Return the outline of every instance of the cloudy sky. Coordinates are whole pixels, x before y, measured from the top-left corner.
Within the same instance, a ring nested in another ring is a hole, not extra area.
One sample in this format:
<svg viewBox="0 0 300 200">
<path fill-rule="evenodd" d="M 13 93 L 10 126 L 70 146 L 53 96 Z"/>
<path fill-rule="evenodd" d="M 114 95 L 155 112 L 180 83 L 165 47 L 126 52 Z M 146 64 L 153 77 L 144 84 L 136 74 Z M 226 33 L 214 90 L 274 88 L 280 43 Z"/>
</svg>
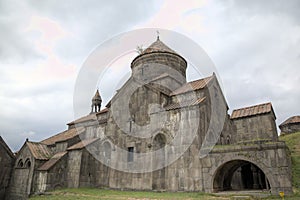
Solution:
<svg viewBox="0 0 300 200">
<path fill-rule="evenodd" d="M 38 141 L 63 130 L 67 128 L 65 124 L 73 120 L 73 94 L 75 81 L 82 64 L 93 49 L 100 44 L 114 36 L 123 32 L 144 28 L 159 28 L 172 30 L 185 35 L 200 45 L 207 53 L 214 62 L 222 81 L 225 95 L 231 110 L 237 108 L 271 101 L 277 116 L 277 125 L 290 116 L 300 114 L 299 102 L 300 98 L 300 1 L 296 0 L 254 0 L 250 1 L 242 0 L 188 0 L 184 1 L 176 0 L 155 1 L 141 0 L 127 0 L 106 1 L 90 0 L 85 1 L 73 0 L 45 0 L 41 1 L 35 0 L 20 1 L 16 0 L 0 0 L 0 133 L 13 150 L 17 150 L 24 142 L 27 137 L 33 141 Z M 112 97 L 104 92 L 102 99 L 106 102 Z M 101 86 L 106 91 L 110 90 L 110 86 Z M 87 104 L 87 114 L 90 108 Z"/>
</svg>

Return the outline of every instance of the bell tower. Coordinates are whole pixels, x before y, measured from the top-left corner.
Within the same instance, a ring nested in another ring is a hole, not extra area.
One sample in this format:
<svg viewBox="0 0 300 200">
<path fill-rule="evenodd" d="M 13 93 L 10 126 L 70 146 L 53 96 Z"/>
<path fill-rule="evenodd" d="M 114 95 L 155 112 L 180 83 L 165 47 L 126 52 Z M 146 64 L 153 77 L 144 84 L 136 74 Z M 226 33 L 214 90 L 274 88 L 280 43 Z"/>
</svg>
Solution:
<svg viewBox="0 0 300 200">
<path fill-rule="evenodd" d="M 101 107 L 102 99 L 99 93 L 99 92 L 98 88 L 97 90 L 93 98 L 92 98 L 91 113 L 96 113 L 100 111 Z"/>
</svg>

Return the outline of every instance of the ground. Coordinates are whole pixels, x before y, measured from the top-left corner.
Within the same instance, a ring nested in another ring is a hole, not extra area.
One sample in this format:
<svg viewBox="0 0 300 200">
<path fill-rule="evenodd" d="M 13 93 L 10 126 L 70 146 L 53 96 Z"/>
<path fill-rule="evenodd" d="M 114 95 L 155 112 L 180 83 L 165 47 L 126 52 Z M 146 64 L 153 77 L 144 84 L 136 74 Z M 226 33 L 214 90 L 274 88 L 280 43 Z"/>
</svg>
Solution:
<svg viewBox="0 0 300 200">
<path fill-rule="evenodd" d="M 282 198 L 278 197 L 256 198 L 248 196 L 250 195 L 236 194 L 234 195 L 229 193 L 225 194 L 216 194 L 218 195 L 192 192 L 180 192 L 176 193 L 164 192 L 160 193 L 156 192 L 127 191 L 111 190 L 107 190 L 92 188 L 80 188 L 78 189 L 65 189 L 53 191 L 46 195 L 34 196 L 29 199 L 34 200 L 69 200 L 73 199 L 84 200 L 94 200 L 98 199 L 109 200 L 154 200 L 162 200 L 166 199 L 170 200 L 179 199 L 184 199 L 191 200 L 195 199 L 214 200 L 249 199 L 268 199 L 279 200 Z M 289 147 L 291 154 L 292 162 L 293 184 L 295 194 L 293 196 L 284 198 L 287 200 L 296 200 L 300 199 L 300 132 L 292 134 L 279 137 L 280 139 L 286 142 Z"/>
<path fill-rule="evenodd" d="M 285 136 L 280 136 L 280 140 L 281 140 L 285 141 L 288 146 L 290 150 L 292 162 L 292 167 L 293 183 L 293 187 L 299 189 L 300 187 L 300 132 L 296 132 L 298 133 L 289 134 L 283 135 Z"/>
</svg>

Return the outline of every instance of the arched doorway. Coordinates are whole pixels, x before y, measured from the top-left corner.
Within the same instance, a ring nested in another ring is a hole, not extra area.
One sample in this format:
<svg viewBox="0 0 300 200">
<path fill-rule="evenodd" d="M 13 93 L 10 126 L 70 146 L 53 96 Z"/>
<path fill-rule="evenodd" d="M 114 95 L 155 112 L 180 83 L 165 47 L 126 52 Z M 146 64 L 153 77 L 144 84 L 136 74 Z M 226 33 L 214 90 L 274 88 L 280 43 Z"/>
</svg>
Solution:
<svg viewBox="0 0 300 200">
<path fill-rule="evenodd" d="M 248 161 L 242 160 L 234 160 L 228 162 L 224 164 L 219 168 L 215 174 L 213 182 L 213 192 L 225 191 L 234 190 L 232 191 L 251 190 L 269 190 L 270 186 L 269 182 L 264 172 L 256 165 Z"/>
<path fill-rule="evenodd" d="M 166 137 L 162 134 L 158 133 L 154 138 L 152 147 L 153 147 L 152 151 L 154 152 L 152 161 L 152 165 L 155 169 L 158 166 L 165 166 L 165 153 Z M 155 190 L 164 190 L 165 188 L 165 167 L 161 168 L 152 172 L 152 189 Z"/>
</svg>

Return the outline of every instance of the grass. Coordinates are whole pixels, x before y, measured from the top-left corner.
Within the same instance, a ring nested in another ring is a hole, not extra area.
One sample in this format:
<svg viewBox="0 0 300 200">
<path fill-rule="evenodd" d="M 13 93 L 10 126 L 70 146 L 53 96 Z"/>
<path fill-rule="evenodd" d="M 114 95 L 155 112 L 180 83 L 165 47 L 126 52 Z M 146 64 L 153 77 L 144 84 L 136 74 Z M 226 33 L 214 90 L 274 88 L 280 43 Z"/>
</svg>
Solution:
<svg viewBox="0 0 300 200">
<path fill-rule="evenodd" d="M 79 188 L 75 189 L 73 188 L 71 189 L 63 189 L 50 192 L 49 194 L 31 197 L 30 200 L 83 200 L 178 200 L 182 199 L 189 200 L 231 200 L 238 199 L 234 196 L 240 196 L 249 197 L 244 199 L 252 200 L 256 200 L 260 199 L 267 200 L 281 200 L 281 198 L 277 196 L 273 196 L 265 198 L 256 198 L 248 195 L 230 194 L 225 194 L 219 195 L 202 193 L 198 192 L 162 192 L 140 191 L 131 191 L 109 190 L 93 188 Z M 285 200 L 299 200 L 300 198 L 299 192 L 293 196 L 285 197 Z"/>
<path fill-rule="evenodd" d="M 208 194 L 196 192 L 179 192 L 175 193 L 169 192 L 161 192 L 139 191 L 131 191 L 109 190 L 93 188 L 79 188 L 75 189 L 64 189 L 53 191 L 46 195 L 34 196 L 29 199 L 32 200 L 94 200 L 151 200 L 157 199 L 162 200 L 168 200 L 185 199 L 192 200 L 196 199 L 211 200 L 227 200 L 236 199 L 231 195 L 225 195 L 220 196 L 218 195 Z M 295 194 L 292 196 L 284 198 L 287 200 L 300 200 L 300 132 L 297 133 L 280 136 L 280 141 L 285 141 L 288 146 L 290 150 L 292 162 L 292 166 L 293 184 Z M 281 200 L 280 197 L 271 196 L 273 197 L 262 198 L 264 199 Z M 252 200 L 257 198 L 250 197 Z"/>
<path fill-rule="evenodd" d="M 75 199 L 82 200 L 94 200 L 98 199 L 105 200 L 133 200 L 164 199 L 168 200 L 185 199 L 194 200 L 194 199 L 217 200 L 229 200 L 231 197 L 220 197 L 210 194 L 191 192 L 190 193 L 186 192 L 162 192 L 140 191 L 131 191 L 109 190 L 93 188 L 78 188 L 76 189 L 67 189 L 57 190 L 52 192 L 48 195 L 34 196 L 29 199 L 34 200 L 71 200 Z"/>
<path fill-rule="evenodd" d="M 294 187 L 299 189 L 300 187 L 300 132 L 296 132 L 298 133 L 289 134 L 282 136 L 280 136 L 280 140 L 285 141 L 286 143 L 289 148 L 291 154 L 292 166 L 293 185 Z"/>
</svg>

